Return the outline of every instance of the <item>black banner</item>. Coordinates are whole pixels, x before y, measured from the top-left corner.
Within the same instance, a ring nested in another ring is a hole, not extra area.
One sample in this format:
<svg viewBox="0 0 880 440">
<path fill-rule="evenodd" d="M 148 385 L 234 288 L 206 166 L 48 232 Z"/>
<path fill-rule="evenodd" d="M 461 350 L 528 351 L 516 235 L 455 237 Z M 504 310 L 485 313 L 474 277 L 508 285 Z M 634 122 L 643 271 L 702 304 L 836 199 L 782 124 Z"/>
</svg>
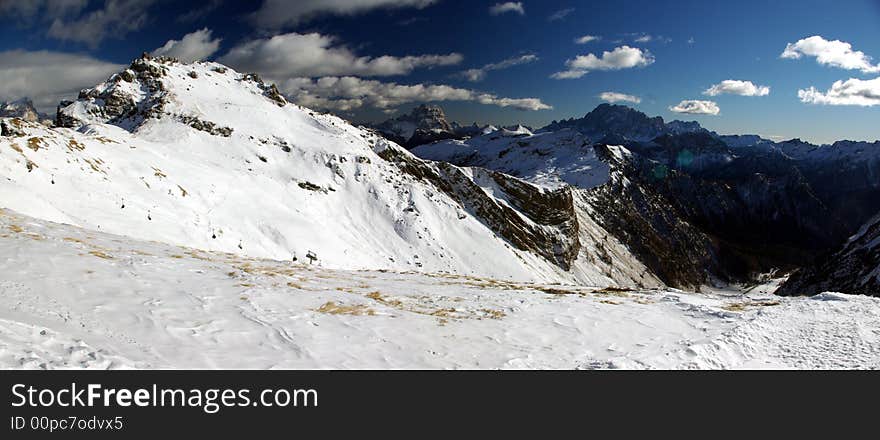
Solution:
<svg viewBox="0 0 880 440">
<path fill-rule="evenodd" d="M 854 373 L 706 372 L 538 372 L 304 371 L 264 372 L 260 371 L 20 372 L 2 372 L 4 438 L 126 438 L 147 435 L 181 438 L 185 435 L 215 435 L 225 438 L 271 432 L 328 437 L 352 433 L 410 437 L 445 433 L 467 438 L 478 436 L 496 438 L 503 434 L 595 433 L 607 429 L 619 435 L 675 432 L 705 423 L 726 431 L 748 429 L 757 422 L 783 425 L 783 414 L 792 413 L 803 428 L 821 419 L 804 418 L 805 411 L 820 411 L 830 423 L 832 411 L 841 411 L 839 403 L 857 398 L 857 388 L 840 387 L 842 383 L 870 380 L 877 376 Z M 847 405 L 847 423 L 840 426 L 838 433 L 850 428 L 870 408 Z"/>
</svg>

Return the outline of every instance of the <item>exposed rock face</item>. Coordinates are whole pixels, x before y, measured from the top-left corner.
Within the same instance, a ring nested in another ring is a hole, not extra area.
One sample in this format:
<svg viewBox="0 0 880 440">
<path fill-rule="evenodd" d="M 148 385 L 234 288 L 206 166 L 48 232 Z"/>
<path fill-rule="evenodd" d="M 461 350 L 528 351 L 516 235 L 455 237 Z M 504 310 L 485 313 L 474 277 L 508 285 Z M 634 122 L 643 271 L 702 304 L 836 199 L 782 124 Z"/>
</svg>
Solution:
<svg viewBox="0 0 880 440">
<path fill-rule="evenodd" d="M 791 296 L 798 295 L 813 295 L 827 291 L 876 296 L 880 296 L 880 215 L 869 222 L 838 251 L 821 259 L 816 264 L 795 272 L 775 293 L 781 295 Z"/>
<path fill-rule="evenodd" d="M 674 287 L 699 289 L 701 285 L 709 284 L 710 276 L 725 278 L 727 274 L 719 261 L 714 243 L 710 237 L 686 221 L 674 203 L 648 185 L 644 185 L 642 179 L 644 164 L 641 159 L 620 147 L 598 145 L 595 152 L 611 166 L 611 178 L 608 183 L 587 191 L 586 196 L 594 208 L 593 215 L 597 222 L 626 245 L 650 269 L 666 284 Z"/>
<path fill-rule="evenodd" d="M 229 127 L 222 127 L 210 121 L 206 121 L 193 116 L 182 115 L 177 118 L 187 125 L 197 130 L 203 131 L 213 135 L 226 137 L 230 137 L 233 132 L 233 129 Z"/>
<path fill-rule="evenodd" d="M 16 118 L 12 118 L 8 119 L 0 119 L 0 136 L 7 137 L 19 137 L 27 135 L 21 128 L 21 120 Z"/>
<path fill-rule="evenodd" d="M 457 138 L 454 127 L 447 121 L 444 111 L 441 107 L 432 105 L 421 105 L 413 109 L 411 113 L 384 122 L 374 126 L 377 131 L 388 139 L 408 148 L 440 140 Z"/>
</svg>

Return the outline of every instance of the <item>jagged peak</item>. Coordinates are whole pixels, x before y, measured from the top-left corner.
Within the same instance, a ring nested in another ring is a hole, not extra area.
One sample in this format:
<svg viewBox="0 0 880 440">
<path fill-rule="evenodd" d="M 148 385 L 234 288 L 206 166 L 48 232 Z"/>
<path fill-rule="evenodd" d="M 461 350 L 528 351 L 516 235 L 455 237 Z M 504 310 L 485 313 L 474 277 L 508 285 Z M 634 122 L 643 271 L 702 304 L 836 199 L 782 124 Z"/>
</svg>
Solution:
<svg viewBox="0 0 880 440">
<path fill-rule="evenodd" d="M 201 62 L 185 63 L 171 57 L 161 56 L 155 57 L 145 53 L 130 63 L 127 68 L 110 76 L 107 80 L 93 87 L 81 90 L 75 101 L 65 101 L 60 104 L 56 116 L 56 125 L 73 128 L 94 123 L 107 123 L 120 126 L 130 131 L 135 130 L 148 120 L 168 116 L 178 118 L 183 117 L 190 120 L 198 115 L 168 113 L 167 104 L 173 103 L 180 107 L 190 107 L 190 111 L 197 113 L 204 100 L 217 100 L 233 92 L 230 88 L 240 83 L 248 93 L 262 96 L 282 108 L 289 103 L 274 84 L 266 84 L 257 73 L 240 73 L 224 65 L 213 62 Z"/>
</svg>

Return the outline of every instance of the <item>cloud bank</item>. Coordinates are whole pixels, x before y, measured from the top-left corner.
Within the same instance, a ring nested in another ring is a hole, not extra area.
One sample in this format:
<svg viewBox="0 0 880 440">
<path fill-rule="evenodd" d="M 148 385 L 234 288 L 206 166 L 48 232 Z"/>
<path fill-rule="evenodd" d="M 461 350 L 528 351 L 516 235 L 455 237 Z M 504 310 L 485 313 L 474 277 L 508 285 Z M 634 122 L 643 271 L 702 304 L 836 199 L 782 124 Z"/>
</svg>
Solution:
<svg viewBox="0 0 880 440">
<path fill-rule="evenodd" d="M 427 68 L 459 64 L 463 59 L 462 55 L 455 53 L 443 55 L 427 55 L 396 57 L 387 55 L 378 57 L 358 56 L 346 47 L 337 45 L 334 37 L 313 33 L 307 34 L 289 33 L 274 36 L 270 38 L 253 40 L 234 47 L 217 61 L 244 71 L 256 71 L 267 77 L 275 79 L 284 79 L 292 77 L 354 76 L 383 76 L 406 75 L 418 68 Z"/>
<path fill-rule="evenodd" d="M 348 111 L 365 106 L 370 106 L 380 109 L 388 109 L 411 102 L 450 101 L 467 101 L 490 105 L 533 111 L 548 110 L 553 108 L 536 98 L 508 98 L 486 93 L 443 85 L 404 85 L 391 82 L 387 83 L 376 80 L 369 80 L 353 77 L 324 77 L 319 79 L 295 78 L 279 84 L 282 90 L 291 96 L 294 101 L 307 107 L 330 110 Z"/>
<path fill-rule="evenodd" d="M 98 60 L 89 56 L 47 51 L 33 51 L 13 50 L 0 53 L 0 100 L 9 100 L 27 97 L 33 99 L 35 106 L 42 112 L 52 113 L 60 100 L 75 98 L 79 91 L 84 88 L 94 86 L 126 66 Z"/>
<path fill-rule="evenodd" d="M 869 80 L 864 80 L 853 78 L 843 81 L 837 81 L 833 83 L 830 89 L 823 93 L 813 87 L 806 89 L 798 90 L 798 96 L 802 102 L 806 103 L 828 105 L 848 105 L 868 107 L 878 105 L 880 105 L 880 77 Z"/>
</svg>

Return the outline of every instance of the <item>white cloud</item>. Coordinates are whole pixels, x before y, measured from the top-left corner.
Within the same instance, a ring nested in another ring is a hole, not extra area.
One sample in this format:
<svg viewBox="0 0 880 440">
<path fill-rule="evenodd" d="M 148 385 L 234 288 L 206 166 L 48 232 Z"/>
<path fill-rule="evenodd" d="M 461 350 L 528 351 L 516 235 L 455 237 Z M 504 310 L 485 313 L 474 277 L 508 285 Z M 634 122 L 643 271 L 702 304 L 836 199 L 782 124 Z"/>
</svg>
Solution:
<svg viewBox="0 0 880 440">
<path fill-rule="evenodd" d="M 709 96 L 717 96 L 723 94 L 731 94 L 745 96 L 767 96 L 770 92 L 770 88 L 766 86 L 758 86 L 750 81 L 736 80 L 725 80 L 712 86 L 702 93 Z"/>
<path fill-rule="evenodd" d="M 251 22 L 257 26 L 272 29 L 277 29 L 287 26 L 293 26 L 320 16 L 333 15 L 350 16 L 367 12 L 373 10 L 411 7 L 421 9 L 434 4 L 438 0 L 265 0 L 259 9 L 249 17 Z"/>
<path fill-rule="evenodd" d="M 130 32 L 141 29 L 149 20 L 148 9 L 158 0 L 107 0 L 102 8 L 74 18 L 64 18 L 58 17 L 53 20 L 48 30 L 48 36 L 61 40 L 80 42 L 95 47 L 107 37 L 121 37 Z"/>
<path fill-rule="evenodd" d="M 555 12 L 548 17 L 548 21 L 557 21 L 565 19 L 565 18 L 576 10 L 573 8 L 565 8 L 567 9 L 562 9 Z"/>
<path fill-rule="evenodd" d="M 593 54 L 583 55 L 566 61 L 567 70 L 553 74 L 551 77 L 555 79 L 570 79 L 579 78 L 591 71 L 598 70 L 618 70 L 639 67 L 643 67 L 652 64 L 655 60 L 652 54 L 646 50 L 624 46 L 615 48 L 611 51 L 603 51 L 601 58 Z"/>
<path fill-rule="evenodd" d="M 595 41 L 602 39 L 598 36 L 589 35 L 585 35 L 576 39 L 573 41 L 577 44 L 586 44 Z"/>
<path fill-rule="evenodd" d="M 10 100 L 25 97 L 31 97 L 39 111 L 53 113 L 60 100 L 76 98 L 79 91 L 84 88 L 94 86 L 107 78 L 112 74 L 122 70 L 125 66 L 102 61 L 88 56 L 46 51 L 33 51 L 13 50 L 0 53 L 0 100 Z"/>
<path fill-rule="evenodd" d="M 289 33 L 274 36 L 270 38 L 250 41 L 234 47 L 217 61 L 243 71 L 255 71 L 266 77 L 278 80 L 293 77 L 350 76 L 389 76 L 410 74 L 415 68 L 426 68 L 459 64 L 464 59 L 460 54 L 407 56 L 399 57 L 385 55 L 377 57 L 359 56 L 344 46 L 335 45 L 336 38 L 315 33 L 305 34 Z"/>
<path fill-rule="evenodd" d="M 513 98 L 499 97 L 495 95 L 446 85 L 428 85 L 424 84 L 406 85 L 369 80 L 353 77 L 324 77 L 315 80 L 307 78 L 294 78 L 279 84 L 281 90 L 290 96 L 292 100 L 307 107 L 330 110 L 348 111 L 365 106 L 370 106 L 380 109 L 391 109 L 407 103 L 416 102 L 447 101 L 469 101 L 489 105 L 534 111 L 553 109 L 538 98 Z"/>
<path fill-rule="evenodd" d="M 472 82 L 482 81 L 486 76 L 489 71 L 501 70 L 520 65 L 537 61 L 539 58 L 533 54 L 529 54 L 506 59 L 496 63 L 488 64 L 480 68 L 470 69 L 460 73 L 461 75 L 468 80 Z"/>
<path fill-rule="evenodd" d="M 654 38 L 650 35 L 643 35 L 638 37 L 633 40 L 634 42 L 643 43 L 651 42 Z"/>
<path fill-rule="evenodd" d="M 207 58 L 214 54 L 219 48 L 221 38 L 212 39 L 212 31 L 204 27 L 203 29 L 187 34 L 180 40 L 170 40 L 163 46 L 153 51 L 153 55 L 160 56 L 168 56 L 176 58 L 183 62 L 190 62 L 202 60 Z"/>
<path fill-rule="evenodd" d="M 873 65 L 870 57 L 860 51 L 854 51 L 851 44 L 838 40 L 829 41 L 820 36 L 812 36 L 793 43 L 788 44 L 780 57 L 788 59 L 799 59 L 803 56 L 815 57 L 819 64 L 834 67 L 850 70 L 859 70 L 865 73 L 873 73 L 880 72 L 880 65 Z"/>
<path fill-rule="evenodd" d="M 510 12 L 516 13 L 520 15 L 525 15 L 525 11 L 522 2 L 506 2 L 502 3 L 497 3 L 489 8 L 489 11 L 491 15 L 495 16 Z"/>
<path fill-rule="evenodd" d="M 628 102 L 632 103 L 637 104 L 641 102 L 641 98 L 631 95 L 615 92 L 603 92 L 597 96 L 602 100 L 610 103 L 623 102 Z"/>
<path fill-rule="evenodd" d="M 712 101 L 692 100 L 683 100 L 677 105 L 669 107 L 669 110 L 676 113 L 697 114 L 717 115 L 720 113 L 720 109 L 716 103 Z"/>
<path fill-rule="evenodd" d="M 880 77 L 869 80 L 864 80 L 853 78 L 843 81 L 837 81 L 833 83 L 830 89 L 823 93 L 813 87 L 806 89 L 798 90 L 798 96 L 802 102 L 806 103 L 830 105 L 842 105 L 871 106 L 880 105 Z"/>
</svg>

